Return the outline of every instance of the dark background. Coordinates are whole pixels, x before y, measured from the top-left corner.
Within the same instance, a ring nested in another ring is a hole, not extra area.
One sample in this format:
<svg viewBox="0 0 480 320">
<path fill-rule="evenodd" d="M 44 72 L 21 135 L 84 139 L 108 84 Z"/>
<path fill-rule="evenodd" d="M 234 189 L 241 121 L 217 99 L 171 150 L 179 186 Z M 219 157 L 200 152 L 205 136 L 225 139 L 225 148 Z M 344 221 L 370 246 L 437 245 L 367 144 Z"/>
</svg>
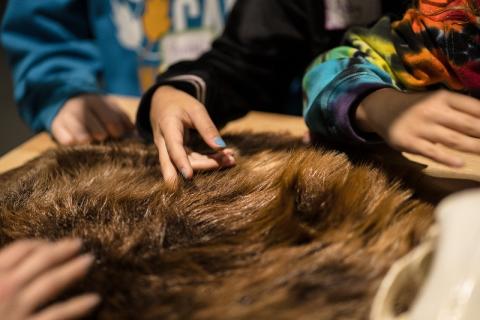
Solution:
<svg viewBox="0 0 480 320">
<path fill-rule="evenodd" d="M 18 114 L 17 109 L 13 100 L 13 87 L 9 68 L 5 52 L 0 45 L 0 156 L 26 140 L 33 134 L 27 127 L 20 118 Z M 0 0 L 0 22 L 3 21 L 3 16 L 7 0 Z M 25 0 L 28 1 L 40 1 L 38 0 Z"/>
</svg>

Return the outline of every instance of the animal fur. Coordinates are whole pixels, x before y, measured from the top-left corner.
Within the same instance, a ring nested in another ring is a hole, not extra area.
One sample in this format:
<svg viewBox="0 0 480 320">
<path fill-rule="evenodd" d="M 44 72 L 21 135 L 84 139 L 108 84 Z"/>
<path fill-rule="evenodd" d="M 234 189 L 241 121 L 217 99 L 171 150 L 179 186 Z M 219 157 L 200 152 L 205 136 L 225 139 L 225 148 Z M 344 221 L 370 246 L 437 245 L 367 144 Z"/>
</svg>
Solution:
<svg viewBox="0 0 480 320">
<path fill-rule="evenodd" d="M 155 148 L 136 142 L 112 143 L 104 145 L 64 148 L 48 152 L 23 167 L 0 176 L 0 244 L 4 245 L 16 239 L 31 237 L 58 239 L 68 236 L 81 237 L 85 242 L 85 250 L 94 252 L 97 260 L 88 278 L 65 296 L 81 291 L 97 291 L 103 296 L 104 302 L 94 317 L 100 319 L 367 319 L 373 297 L 383 276 L 394 261 L 405 254 L 421 241 L 432 222 L 432 206 L 412 198 L 412 192 L 402 187 L 400 181 L 392 180 L 380 169 L 367 164 L 352 163 L 345 154 L 302 146 L 298 141 L 287 136 L 260 134 L 225 136 L 228 143 L 238 149 L 238 165 L 231 169 L 199 174 L 191 181 L 183 181 L 173 189 L 162 182 Z"/>
</svg>

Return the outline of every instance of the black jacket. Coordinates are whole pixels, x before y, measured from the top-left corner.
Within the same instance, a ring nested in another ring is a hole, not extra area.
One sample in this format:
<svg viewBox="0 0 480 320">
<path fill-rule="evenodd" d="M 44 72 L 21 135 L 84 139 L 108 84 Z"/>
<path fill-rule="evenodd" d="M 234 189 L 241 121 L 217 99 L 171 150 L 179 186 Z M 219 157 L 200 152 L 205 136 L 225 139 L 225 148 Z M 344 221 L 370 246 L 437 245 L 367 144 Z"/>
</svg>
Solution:
<svg viewBox="0 0 480 320">
<path fill-rule="evenodd" d="M 151 100 L 154 90 L 161 85 L 171 85 L 192 95 L 205 105 L 213 121 L 220 126 L 233 119 L 241 116 L 254 107 L 262 106 L 263 110 L 272 111 L 276 110 L 288 100 L 289 88 L 294 78 L 302 75 L 307 67 L 319 54 L 340 44 L 345 29 L 327 30 L 328 3 L 334 1 L 338 3 L 354 3 L 348 10 L 355 10 L 355 6 L 367 6 L 376 1 L 381 2 L 382 7 L 380 15 L 389 14 L 401 16 L 409 0 L 237 0 L 228 20 L 224 33 L 213 43 L 212 49 L 196 60 L 181 62 L 171 66 L 166 72 L 158 76 L 156 84 L 143 95 L 137 117 L 137 127 L 144 138 L 151 139 L 151 129 L 149 117 Z M 380 17 L 372 13 L 372 17 L 368 16 L 368 22 L 373 22 Z M 350 25 L 357 24 L 355 20 Z"/>
</svg>

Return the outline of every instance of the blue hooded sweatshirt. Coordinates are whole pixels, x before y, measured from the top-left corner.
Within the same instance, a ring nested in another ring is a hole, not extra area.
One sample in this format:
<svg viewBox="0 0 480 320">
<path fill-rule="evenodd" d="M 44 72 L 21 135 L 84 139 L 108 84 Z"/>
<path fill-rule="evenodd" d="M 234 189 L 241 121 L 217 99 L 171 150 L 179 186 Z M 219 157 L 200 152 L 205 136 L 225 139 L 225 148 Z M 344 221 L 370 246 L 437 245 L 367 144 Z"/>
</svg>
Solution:
<svg viewBox="0 0 480 320">
<path fill-rule="evenodd" d="M 112 94 L 138 96 L 154 83 L 155 77 L 159 71 L 180 60 L 195 58 L 208 49 L 213 38 L 222 30 L 225 18 L 235 0 L 50 0 L 32 1 L 10 0 L 2 24 L 1 42 L 8 54 L 14 77 L 15 97 L 21 116 L 34 131 L 50 130 L 51 124 L 58 111 L 69 98 L 84 93 Z"/>
</svg>

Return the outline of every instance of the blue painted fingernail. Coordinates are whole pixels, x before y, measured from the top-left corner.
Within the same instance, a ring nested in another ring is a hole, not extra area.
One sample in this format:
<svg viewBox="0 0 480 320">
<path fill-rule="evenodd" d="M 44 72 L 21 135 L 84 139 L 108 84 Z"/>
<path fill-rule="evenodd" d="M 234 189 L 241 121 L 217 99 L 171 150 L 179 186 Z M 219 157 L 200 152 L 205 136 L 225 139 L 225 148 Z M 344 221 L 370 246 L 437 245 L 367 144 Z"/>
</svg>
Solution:
<svg viewBox="0 0 480 320">
<path fill-rule="evenodd" d="M 222 148 L 226 148 L 226 144 L 224 140 L 220 137 L 216 137 L 214 140 L 215 144 L 216 144 L 220 147 Z"/>
</svg>

